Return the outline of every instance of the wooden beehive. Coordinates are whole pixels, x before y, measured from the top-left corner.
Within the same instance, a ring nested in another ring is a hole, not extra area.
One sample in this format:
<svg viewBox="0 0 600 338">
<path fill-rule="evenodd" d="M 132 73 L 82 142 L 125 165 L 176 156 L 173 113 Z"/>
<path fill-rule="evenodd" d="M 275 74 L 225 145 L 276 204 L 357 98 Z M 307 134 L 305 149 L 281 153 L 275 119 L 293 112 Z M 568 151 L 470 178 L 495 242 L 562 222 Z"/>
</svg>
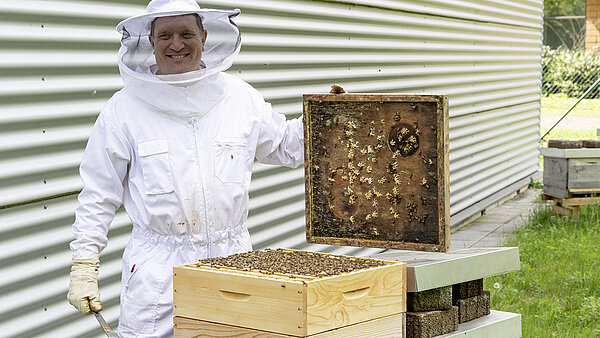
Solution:
<svg viewBox="0 0 600 338">
<path fill-rule="evenodd" d="M 174 319 L 174 338 L 195 338 L 199 337 L 208 338 L 236 337 L 243 338 L 289 338 L 294 336 L 283 334 L 252 329 L 236 326 L 215 323 L 175 316 Z M 308 338 L 366 338 L 397 337 L 406 337 L 405 321 L 406 313 L 400 313 L 338 328 L 306 336 Z"/>
<path fill-rule="evenodd" d="M 330 330 L 378 318 L 404 313 L 406 309 L 406 265 L 402 263 L 332 255 L 320 253 L 309 253 L 332 259 L 351 259 L 375 262 L 382 265 L 335 275 L 322 277 L 285 273 L 277 273 L 255 270 L 251 267 L 245 268 L 200 263 L 174 267 L 174 316 L 299 337 L 304 337 Z M 283 260 L 288 259 L 283 254 L 281 259 L 273 261 L 279 264 Z M 307 265 L 299 260 L 289 264 Z M 279 250 L 279 252 L 300 252 L 292 250 Z"/>
<path fill-rule="evenodd" d="M 311 94 L 304 97 L 306 215 L 307 241 L 326 244 L 376 247 L 445 252 L 450 248 L 450 238 L 448 174 L 448 103 L 445 95 L 355 94 Z"/>
<path fill-rule="evenodd" d="M 540 148 L 541 155 L 544 156 L 543 187 L 544 194 L 555 197 L 562 198 L 568 198 L 600 193 L 600 148 L 581 148 L 581 145 L 578 149 L 564 148 Z M 564 146 L 566 142 L 559 144 Z"/>
</svg>

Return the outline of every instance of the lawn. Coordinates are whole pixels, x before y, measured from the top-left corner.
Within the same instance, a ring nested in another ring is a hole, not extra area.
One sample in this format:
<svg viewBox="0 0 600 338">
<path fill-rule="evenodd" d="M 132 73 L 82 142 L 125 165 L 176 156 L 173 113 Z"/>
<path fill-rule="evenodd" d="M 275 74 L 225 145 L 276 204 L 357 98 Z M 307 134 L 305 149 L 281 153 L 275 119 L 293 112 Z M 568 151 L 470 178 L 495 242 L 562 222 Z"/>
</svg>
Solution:
<svg viewBox="0 0 600 338">
<path fill-rule="evenodd" d="M 562 116 L 577 100 L 577 98 L 570 98 L 560 94 L 554 94 L 547 97 L 542 95 L 541 102 L 541 113 L 549 115 L 558 115 Z M 567 116 L 600 117 L 600 99 L 583 99 Z"/>
<path fill-rule="evenodd" d="M 596 125 L 588 120 L 580 123 L 588 123 L 586 130 L 579 125 L 579 129 L 566 129 L 564 126 L 566 121 L 562 120 L 544 139 L 546 140 L 553 139 L 572 140 L 597 139 L 597 129 L 600 128 L 600 123 Z M 575 98 L 569 98 L 562 94 L 553 94 L 548 97 L 544 96 L 541 99 L 541 114 L 544 116 L 552 116 L 553 121 L 556 120 L 566 112 L 578 100 Z M 583 99 L 565 118 L 567 119 L 581 117 L 591 117 L 600 119 L 600 99 Z M 544 135 L 549 128 L 541 128 L 540 136 Z"/>
<path fill-rule="evenodd" d="M 518 246 L 520 251 L 521 271 L 485 279 L 485 288 L 491 292 L 491 303 L 493 309 L 522 314 L 522 325 L 523 337 L 600 337 L 600 237 L 600 205 L 582 206 L 580 219 L 577 221 L 556 215 L 546 208 L 542 207 L 527 220 L 524 226 L 517 231 L 515 239 L 506 243 L 505 246 Z"/>
</svg>

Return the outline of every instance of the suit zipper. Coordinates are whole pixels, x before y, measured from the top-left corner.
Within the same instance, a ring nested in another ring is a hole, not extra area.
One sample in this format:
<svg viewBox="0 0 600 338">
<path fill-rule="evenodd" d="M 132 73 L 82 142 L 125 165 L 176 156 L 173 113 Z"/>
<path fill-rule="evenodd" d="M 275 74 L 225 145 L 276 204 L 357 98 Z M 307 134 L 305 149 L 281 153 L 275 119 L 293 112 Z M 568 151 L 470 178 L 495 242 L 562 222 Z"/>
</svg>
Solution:
<svg viewBox="0 0 600 338">
<path fill-rule="evenodd" d="M 199 118 L 192 118 L 191 121 L 194 131 L 194 138 L 196 153 L 196 162 L 198 175 L 202 192 L 202 201 L 204 212 L 204 222 L 205 234 L 207 249 L 207 257 L 210 257 L 211 249 L 211 240 L 209 230 L 208 212 L 204 181 L 200 165 L 200 155 L 201 153 L 199 147 L 198 135 L 199 125 Z"/>
</svg>

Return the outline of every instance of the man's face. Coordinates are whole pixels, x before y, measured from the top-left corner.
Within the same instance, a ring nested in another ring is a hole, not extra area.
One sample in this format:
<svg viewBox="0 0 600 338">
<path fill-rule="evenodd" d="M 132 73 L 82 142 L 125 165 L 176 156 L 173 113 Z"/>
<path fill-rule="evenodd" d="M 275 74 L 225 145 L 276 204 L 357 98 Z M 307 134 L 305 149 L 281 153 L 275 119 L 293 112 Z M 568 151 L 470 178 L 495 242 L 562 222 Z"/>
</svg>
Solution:
<svg viewBox="0 0 600 338">
<path fill-rule="evenodd" d="M 206 31 L 201 32 L 196 22 L 195 15 L 182 15 L 178 16 L 158 17 L 154 22 L 154 31 L 150 38 L 150 42 L 153 47 L 158 69 L 157 74 L 161 75 L 183 73 L 200 69 L 200 63 L 205 41 L 207 36 Z"/>
</svg>

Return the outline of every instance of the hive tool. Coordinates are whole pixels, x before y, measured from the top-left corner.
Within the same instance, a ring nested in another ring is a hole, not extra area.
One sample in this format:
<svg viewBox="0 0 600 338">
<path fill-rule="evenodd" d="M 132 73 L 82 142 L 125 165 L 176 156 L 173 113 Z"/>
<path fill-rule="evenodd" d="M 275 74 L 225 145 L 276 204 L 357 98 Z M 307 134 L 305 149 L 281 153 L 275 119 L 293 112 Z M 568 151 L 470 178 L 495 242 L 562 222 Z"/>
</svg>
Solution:
<svg viewBox="0 0 600 338">
<path fill-rule="evenodd" d="M 116 337 L 118 338 L 118 335 L 114 332 L 111 329 L 100 313 L 101 312 L 93 312 L 101 327 L 104 332 L 107 336 L 108 337 Z"/>
</svg>

